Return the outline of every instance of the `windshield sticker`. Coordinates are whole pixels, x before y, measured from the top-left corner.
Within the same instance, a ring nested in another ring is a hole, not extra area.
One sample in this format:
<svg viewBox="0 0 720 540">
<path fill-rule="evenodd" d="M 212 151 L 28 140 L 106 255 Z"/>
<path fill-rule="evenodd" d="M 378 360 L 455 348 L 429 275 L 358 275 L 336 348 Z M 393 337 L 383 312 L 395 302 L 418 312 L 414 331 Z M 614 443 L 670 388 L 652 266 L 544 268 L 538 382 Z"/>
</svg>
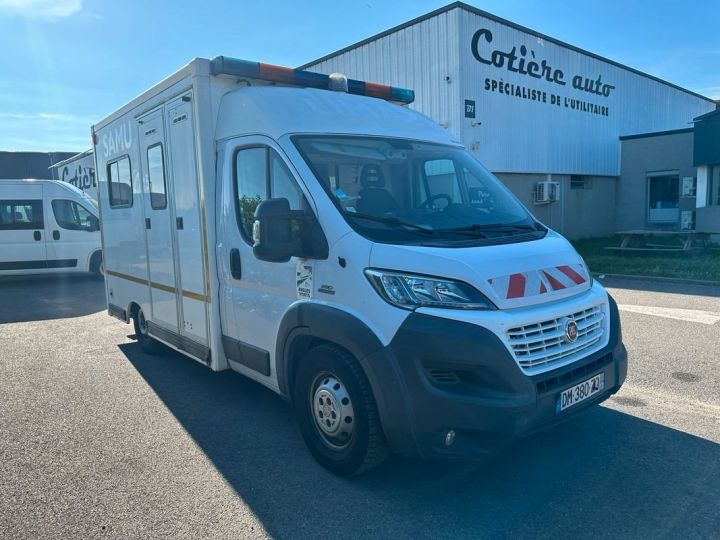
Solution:
<svg viewBox="0 0 720 540">
<path fill-rule="evenodd" d="M 313 275 L 313 267 L 312 263 L 301 259 L 298 259 L 296 266 L 296 290 L 298 299 L 312 299 Z"/>
<path fill-rule="evenodd" d="M 348 197 L 348 196 L 342 189 L 338 188 L 335 191 L 335 196 L 336 194 L 337 198 L 341 200 L 349 198 Z"/>
<path fill-rule="evenodd" d="M 353 206 L 349 206 L 344 209 L 348 212 L 356 213 L 356 208 Z"/>
</svg>

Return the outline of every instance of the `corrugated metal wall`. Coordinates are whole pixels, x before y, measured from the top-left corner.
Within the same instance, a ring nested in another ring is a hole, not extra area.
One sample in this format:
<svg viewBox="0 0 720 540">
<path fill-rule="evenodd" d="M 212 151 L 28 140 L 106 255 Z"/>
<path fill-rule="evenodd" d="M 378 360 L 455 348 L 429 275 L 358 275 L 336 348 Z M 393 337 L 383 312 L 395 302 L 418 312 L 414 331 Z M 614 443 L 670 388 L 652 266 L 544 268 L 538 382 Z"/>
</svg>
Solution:
<svg viewBox="0 0 720 540">
<path fill-rule="evenodd" d="M 564 173 L 618 176 L 620 151 L 619 136 L 691 127 L 693 118 L 714 108 L 714 104 L 671 86 L 532 35 L 463 9 L 460 19 L 461 29 L 459 34 L 463 78 L 461 98 L 476 100 L 479 126 L 471 127 L 471 120 L 464 120 L 463 141 L 467 144 L 478 143 L 477 156 L 493 171 Z M 494 50 L 508 52 L 515 46 L 518 57 L 522 46 L 526 47 L 526 58 L 540 63 L 544 59 L 552 68 L 564 71 L 565 86 L 513 72 L 477 61 L 471 51 L 472 36 L 480 29 L 489 29 L 494 37 L 491 44 L 482 37 L 479 42 L 479 53 L 488 60 Z M 486 90 L 486 78 L 547 92 L 548 104 Z M 572 78 L 577 75 L 594 80 L 601 76 L 602 82 L 615 86 L 607 97 L 572 88 Z M 569 108 L 573 99 L 608 108 L 608 116 Z M 553 105 L 550 93 L 559 96 L 560 105 Z"/>
<path fill-rule="evenodd" d="M 326 73 L 341 72 L 352 78 L 414 89 L 416 98 L 411 108 L 422 112 L 449 130 L 459 139 L 462 127 L 460 123 L 461 109 L 459 87 L 459 71 L 460 63 L 458 37 L 460 9 L 454 9 L 421 22 L 307 68 L 312 71 Z"/>
<path fill-rule="evenodd" d="M 312 66 L 311 70 L 328 73 L 339 70 L 351 77 L 411 88 L 416 91 L 416 101 L 412 106 L 445 127 L 471 149 L 487 167 L 496 172 L 574 174 L 618 176 L 620 160 L 619 136 L 691 127 L 693 118 L 714 109 L 713 103 L 663 83 L 572 49 L 547 41 L 518 29 L 458 7 L 392 33 Z M 545 61 L 552 67 L 563 71 L 566 86 L 481 63 L 474 58 L 471 49 L 472 36 L 480 29 L 489 29 L 493 36 L 492 44 L 480 39 L 480 52 L 486 59 L 497 49 L 506 53 L 514 47 L 518 57 L 522 46 L 526 46 L 526 60 Z M 547 103 L 485 89 L 488 79 L 546 93 Z M 602 82 L 615 86 L 607 97 L 572 88 L 572 79 L 576 74 L 594 80 L 601 76 Z M 571 109 L 572 99 L 607 108 L 607 115 Z M 464 100 L 475 100 L 476 119 L 464 118 Z M 559 95 L 559 105 L 551 103 L 552 95 Z"/>
</svg>

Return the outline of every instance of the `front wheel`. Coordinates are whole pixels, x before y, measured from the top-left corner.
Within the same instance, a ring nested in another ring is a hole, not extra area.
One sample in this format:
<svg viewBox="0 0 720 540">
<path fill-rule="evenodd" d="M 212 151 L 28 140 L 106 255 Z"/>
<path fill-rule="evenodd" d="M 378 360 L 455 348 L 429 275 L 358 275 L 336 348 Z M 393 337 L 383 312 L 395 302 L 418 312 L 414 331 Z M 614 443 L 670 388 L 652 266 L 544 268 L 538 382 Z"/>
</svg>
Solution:
<svg viewBox="0 0 720 540">
<path fill-rule="evenodd" d="M 376 404 L 368 380 L 356 360 L 344 350 L 328 343 L 311 349 L 302 360 L 294 383 L 294 401 L 295 413 L 304 439 L 311 453 L 320 464 L 335 474 L 347 476 L 364 472 L 380 464 L 390 454 L 380 424 Z"/>
</svg>

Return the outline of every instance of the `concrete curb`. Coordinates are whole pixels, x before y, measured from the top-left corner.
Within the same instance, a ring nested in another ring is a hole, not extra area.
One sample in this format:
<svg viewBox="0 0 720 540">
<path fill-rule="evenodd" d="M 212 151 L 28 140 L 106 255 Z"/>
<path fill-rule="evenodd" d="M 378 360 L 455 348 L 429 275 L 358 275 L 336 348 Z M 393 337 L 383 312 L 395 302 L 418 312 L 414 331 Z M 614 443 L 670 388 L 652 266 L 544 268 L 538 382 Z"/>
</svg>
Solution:
<svg viewBox="0 0 720 540">
<path fill-rule="evenodd" d="M 720 281 L 704 280 L 678 278 L 655 276 L 643 276 L 619 274 L 613 274 L 598 272 L 592 272 L 593 276 L 598 279 L 608 278 L 634 280 L 640 281 L 641 280 L 658 281 L 668 283 L 686 284 L 708 286 L 720 287 Z"/>
</svg>

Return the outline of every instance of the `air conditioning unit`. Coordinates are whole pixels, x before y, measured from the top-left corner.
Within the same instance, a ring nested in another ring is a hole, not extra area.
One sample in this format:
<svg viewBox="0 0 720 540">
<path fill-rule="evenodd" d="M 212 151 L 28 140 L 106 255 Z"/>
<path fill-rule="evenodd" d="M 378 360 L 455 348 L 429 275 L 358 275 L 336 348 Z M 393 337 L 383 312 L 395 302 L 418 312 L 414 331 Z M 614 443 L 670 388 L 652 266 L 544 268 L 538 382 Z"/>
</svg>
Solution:
<svg viewBox="0 0 720 540">
<path fill-rule="evenodd" d="M 534 204 L 545 204 L 560 200 L 560 183 L 552 181 L 543 181 L 536 184 L 534 192 Z"/>
</svg>

